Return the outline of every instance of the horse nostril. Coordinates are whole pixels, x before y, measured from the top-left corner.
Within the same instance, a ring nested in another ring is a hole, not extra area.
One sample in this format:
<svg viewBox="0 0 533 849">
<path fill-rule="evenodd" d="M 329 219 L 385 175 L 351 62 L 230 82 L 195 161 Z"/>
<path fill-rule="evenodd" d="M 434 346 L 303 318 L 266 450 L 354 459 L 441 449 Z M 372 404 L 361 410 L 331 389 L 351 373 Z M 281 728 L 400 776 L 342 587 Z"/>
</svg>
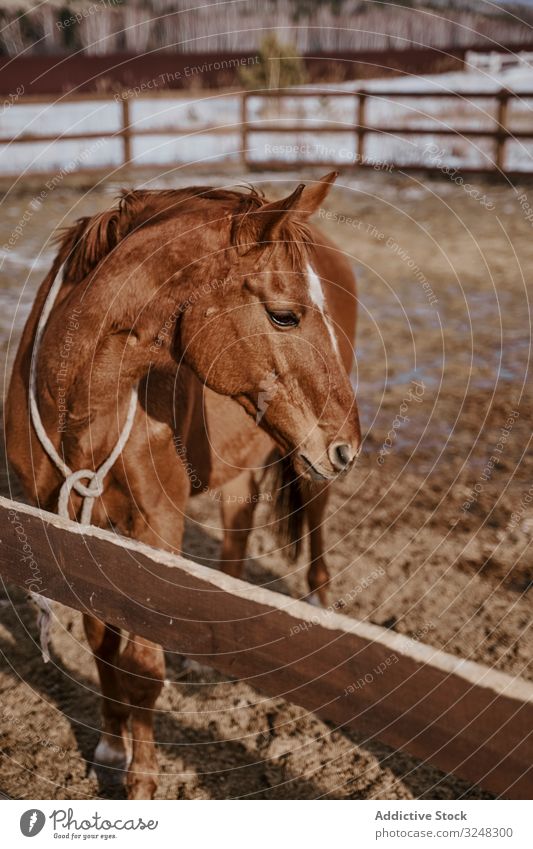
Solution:
<svg viewBox="0 0 533 849">
<path fill-rule="evenodd" d="M 353 447 L 346 443 L 336 443 L 330 447 L 329 454 L 330 459 L 333 465 L 337 470 L 341 471 L 347 468 L 354 458 L 354 453 L 352 448 Z"/>
</svg>

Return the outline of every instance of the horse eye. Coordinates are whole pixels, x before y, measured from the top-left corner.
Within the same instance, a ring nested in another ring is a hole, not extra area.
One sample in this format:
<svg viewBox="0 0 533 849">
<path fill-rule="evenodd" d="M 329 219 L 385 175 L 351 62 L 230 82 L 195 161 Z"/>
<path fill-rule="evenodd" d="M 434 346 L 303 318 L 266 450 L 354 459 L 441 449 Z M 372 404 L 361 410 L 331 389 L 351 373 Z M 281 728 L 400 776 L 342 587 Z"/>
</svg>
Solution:
<svg viewBox="0 0 533 849">
<path fill-rule="evenodd" d="M 286 328 L 287 327 L 294 327 L 299 325 L 299 318 L 293 312 L 287 311 L 280 312 L 267 310 L 268 315 L 272 323 L 277 326 Z"/>
</svg>

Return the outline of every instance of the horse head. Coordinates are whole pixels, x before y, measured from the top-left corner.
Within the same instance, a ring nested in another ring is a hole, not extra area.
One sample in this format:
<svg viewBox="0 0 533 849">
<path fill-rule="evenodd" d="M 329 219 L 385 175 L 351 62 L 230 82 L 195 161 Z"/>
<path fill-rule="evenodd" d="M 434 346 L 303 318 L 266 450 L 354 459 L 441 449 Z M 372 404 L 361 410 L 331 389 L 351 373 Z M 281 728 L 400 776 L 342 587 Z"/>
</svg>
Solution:
<svg viewBox="0 0 533 849">
<path fill-rule="evenodd" d="M 296 471 L 305 478 L 330 479 L 350 468 L 359 450 L 361 437 L 356 400 L 349 378 L 340 356 L 336 330 L 333 325 L 313 258 L 313 241 L 306 222 L 322 203 L 337 175 L 332 173 L 310 186 L 299 185 L 292 194 L 280 201 L 267 202 L 255 194 L 233 211 L 229 225 L 230 243 L 223 253 L 224 278 L 221 285 L 205 280 L 201 297 L 193 299 L 181 316 L 179 336 L 182 356 L 200 379 L 212 390 L 236 399 L 274 439 L 285 454 L 290 454 Z"/>
</svg>

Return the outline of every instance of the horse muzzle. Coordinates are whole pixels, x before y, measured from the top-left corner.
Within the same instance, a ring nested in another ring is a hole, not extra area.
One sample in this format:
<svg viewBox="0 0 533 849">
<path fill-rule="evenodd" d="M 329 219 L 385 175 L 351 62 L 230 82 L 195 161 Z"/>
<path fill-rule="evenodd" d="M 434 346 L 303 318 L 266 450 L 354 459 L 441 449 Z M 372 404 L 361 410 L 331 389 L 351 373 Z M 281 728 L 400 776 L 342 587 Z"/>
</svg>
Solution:
<svg viewBox="0 0 533 849">
<path fill-rule="evenodd" d="M 338 440 L 332 443 L 318 455 L 302 446 L 302 450 L 295 455 L 295 465 L 299 466 L 303 477 L 318 481 L 332 480 L 347 473 L 353 466 L 360 451 L 360 438 L 352 442 Z"/>
</svg>

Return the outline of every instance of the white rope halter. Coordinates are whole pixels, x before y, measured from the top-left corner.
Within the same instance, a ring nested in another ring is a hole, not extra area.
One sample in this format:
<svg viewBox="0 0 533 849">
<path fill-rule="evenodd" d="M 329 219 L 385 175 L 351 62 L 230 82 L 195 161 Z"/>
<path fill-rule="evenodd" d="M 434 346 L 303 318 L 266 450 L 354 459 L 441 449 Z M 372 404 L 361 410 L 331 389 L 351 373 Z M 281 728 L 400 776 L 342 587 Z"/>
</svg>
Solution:
<svg viewBox="0 0 533 849">
<path fill-rule="evenodd" d="M 124 449 L 132 429 L 138 400 L 138 388 L 136 384 L 132 390 L 126 419 L 118 440 L 110 455 L 98 470 L 84 469 L 74 471 L 67 465 L 54 446 L 44 428 L 37 404 L 37 358 L 43 334 L 56 299 L 62 285 L 61 266 L 49 291 L 39 319 L 35 335 L 30 368 L 30 385 L 29 400 L 31 421 L 37 436 L 44 450 L 65 478 L 59 496 L 57 513 L 63 518 L 69 519 L 68 503 L 72 490 L 76 491 L 83 499 L 80 523 L 86 525 L 90 524 L 95 499 L 104 493 L 104 480 Z M 38 608 L 38 625 L 44 663 L 50 659 L 48 646 L 50 633 L 52 606 L 50 601 L 37 593 L 31 592 L 30 596 Z M 83 484 L 84 479 L 89 483 Z"/>
</svg>

